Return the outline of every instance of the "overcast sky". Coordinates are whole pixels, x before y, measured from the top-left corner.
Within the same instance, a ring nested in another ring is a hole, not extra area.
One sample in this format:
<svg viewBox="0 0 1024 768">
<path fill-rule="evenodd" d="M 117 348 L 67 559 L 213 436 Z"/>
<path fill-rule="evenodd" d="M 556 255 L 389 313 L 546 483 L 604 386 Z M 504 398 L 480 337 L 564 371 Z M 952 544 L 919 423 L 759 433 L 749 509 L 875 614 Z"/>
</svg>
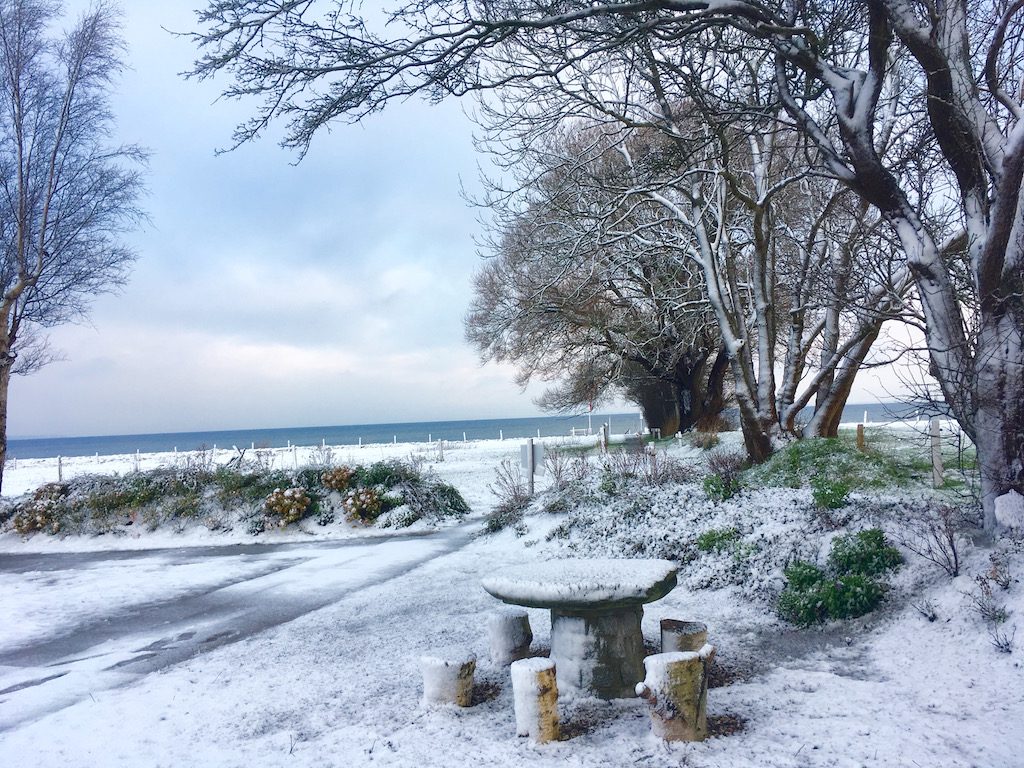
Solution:
<svg viewBox="0 0 1024 768">
<path fill-rule="evenodd" d="M 478 174 L 471 126 L 457 102 L 434 107 L 418 100 L 398 105 L 358 126 L 338 126 L 320 136 L 301 165 L 271 137 L 228 154 L 215 156 L 253 105 L 217 102 L 218 84 L 187 82 L 178 76 L 196 57 L 192 44 L 161 29 L 192 29 L 194 3 L 123 0 L 130 70 L 124 74 L 114 99 L 119 135 L 152 150 L 145 204 L 152 222 L 130 238 L 139 255 L 129 285 L 118 295 L 98 298 L 87 325 L 58 328 L 50 337 L 68 359 L 12 384 L 10 436 L 94 434 L 523 416 L 537 413 L 531 398 L 512 383 L 509 369 L 481 365 L 462 339 L 462 318 L 470 297 L 469 277 L 479 260 L 473 242 L 477 213 L 460 198 L 460 182 L 472 187 Z M 87 5 L 68 1 L 68 10 Z"/>
<path fill-rule="evenodd" d="M 9 423 L 10 436 L 84 435 L 529 416 L 538 412 L 531 400 L 541 388 L 523 394 L 513 383 L 510 368 L 479 365 L 475 352 L 463 342 L 462 319 L 470 298 L 470 277 L 479 261 L 473 242 L 477 214 L 460 197 L 460 184 L 475 188 L 478 160 L 472 145 L 472 126 L 455 101 L 434 107 L 418 100 L 395 105 L 357 126 L 338 125 L 318 137 L 301 165 L 271 137 L 216 157 L 253 104 L 216 101 L 222 84 L 186 82 L 177 74 L 189 68 L 196 52 L 189 41 L 164 31 L 193 29 L 195 1 L 122 0 L 129 66 L 113 99 L 120 138 L 151 149 L 146 206 L 152 221 L 129 239 L 140 255 L 129 283 L 120 294 L 98 298 L 87 324 L 56 329 L 50 338 L 67 359 L 12 383 Z M 873 401 L 879 388 L 868 373 L 850 401 Z M 87 2 L 65 2 L 70 12 L 87 6 Z"/>
</svg>

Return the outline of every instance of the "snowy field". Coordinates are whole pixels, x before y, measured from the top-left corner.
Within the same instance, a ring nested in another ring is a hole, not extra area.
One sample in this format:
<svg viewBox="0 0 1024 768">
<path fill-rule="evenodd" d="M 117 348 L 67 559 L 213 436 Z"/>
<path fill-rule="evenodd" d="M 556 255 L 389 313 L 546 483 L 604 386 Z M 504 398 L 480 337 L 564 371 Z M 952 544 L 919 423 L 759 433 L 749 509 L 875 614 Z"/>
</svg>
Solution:
<svg viewBox="0 0 1024 768">
<path fill-rule="evenodd" d="M 422 529 L 384 539 L 368 528 L 322 536 L 314 528 L 261 536 L 275 546 L 253 548 L 246 533 L 142 533 L 86 539 L 0 536 L 0 766 L 679 766 L 975 766 L 985 768 L 1024 766 L 1024 680 L 1018 639 L 1011 653 L 999 653 L 971 598 L 994 550 L 965 544 L 965 569 L 955 580 L 910 553 L 883 608 L 863 618 L 800 631 L 778 620 L 763 595 L 779 574 L 759 571 L 748 584 L 713 586 L 726 559 L 705 558 L 680 568 L 680 587 L 645 609 L 643 633 L 653 645 L 661 617 L 705 621 L 721 665 L 707 698 L 713 738 L 698 744 L 665 744 L 653 738 L 642 701 L 562 698 L 563 741 L 540 746 L 516 737 L 508 670 L 489 663 L 486 636 L 487 615 L 499 605 L 479 584 L 498 568 L 571 556 L 633 556 L 636 548 L 670 544 L 687 526 L 711 527 L 752 514 L 762 519 L 760 531 L 797 549 L 824 545 L 801 516 L 810 499 L 807 490 L 770 489 L 718 505 L 707 502 L 696 523 L 686 510 L 697 486 L 683 486 L 634 511 L 610 510 L 621 524 L 575 530 L 566 514 L 535 511 L 517 528 L 479 536 L 482 518 L 493 504 L 494 469 L 504 457 L 518 460 L 519 440 L 447 445 L 442 460 L 435 447 L 402 445 L 341 449 L 337 461 L 362 463 L 419 452 L 442 478 L 457 486 L 475 510 L 469 520 L 434 533 Z M 420 654 L 453 644 L 478 655 L 474 706 L 464 709 L 421 705 Z M 1013 584 L 996 595 L 1010 617 L 1001 627 L 1010 636 L 1023 612 L 1020 541 L 1003 540 L 996 547 L 1006 555 Z M 4 477 L 4 492 L 14 493 L 57 478 L 55 461 L 22 461 Z M 536 652 L 549 644 L 550 626 L 546 611 L 530 609 Z M 134 470 L 136 456 L 106 459 L 105 471 Z M 96 472 L 96 467 L 65 460 L 62 473 Z M 142 469 L 174 459 L 166 455 L 138 457 Z M 683 461 L 697 456 L 696 450 L 682 445 L 670 450 Z M 164 604 L 188 607 L 165 617 Z M 937 618 L 926 620 L 920 607 L 929 606 Z"/>
</svg>

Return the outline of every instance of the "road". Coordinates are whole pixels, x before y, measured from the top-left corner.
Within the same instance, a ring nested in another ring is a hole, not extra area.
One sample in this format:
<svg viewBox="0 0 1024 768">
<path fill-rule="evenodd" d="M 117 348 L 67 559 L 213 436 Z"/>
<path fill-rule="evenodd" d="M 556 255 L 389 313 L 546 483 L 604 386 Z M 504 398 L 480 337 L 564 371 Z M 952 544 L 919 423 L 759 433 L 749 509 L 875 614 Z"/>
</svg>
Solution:
<svg viewBox="0 0 1024 768">
<path fill-rule="evenodd" d="M 128 551 L 64 554 L 0 555 L 0 574 L 16 587 L 0 597 L 0 608 L 5 621 L 18 621 L 18 579 L 42 579 L 55 588 L 89 579 L 102 590 L 145 578 L 145 600 L 90 603 L 88 613 L 63 617 L 29 639 L 0 644 L 0 733 L 92 696 L 97 692 L 124 685 L 178 663 L 296 619 L 366 587 L 383 584 L 435 558 L 459 550 L 471 541 L 476 526 L 463 525 L 437 532 L 329 542 L 197 547 L 168 550 Z M 159 574 L 179 571 L 187 566 L 190 581 L 169 577 L 163 590 Z"/>
</svg>

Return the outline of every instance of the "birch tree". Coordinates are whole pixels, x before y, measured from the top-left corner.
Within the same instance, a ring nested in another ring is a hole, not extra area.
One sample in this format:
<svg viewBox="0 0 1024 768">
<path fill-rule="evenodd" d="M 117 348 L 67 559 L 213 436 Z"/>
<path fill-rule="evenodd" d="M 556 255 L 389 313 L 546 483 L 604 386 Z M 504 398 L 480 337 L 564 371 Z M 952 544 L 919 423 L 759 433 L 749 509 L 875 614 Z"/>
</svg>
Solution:
<svg viewBox="0 0 1024 768">
<path fill-rule="evenodd" d="M 62 36 L 52 36 L 60 17 L 59 5 L 41 0 L 0 0 L 0 481 L 7 447 L 8 394 L 11 374 L 33 372 L 51 360 L 44 329 L 84 316 L 91 296 L 117 288 L 124 280 L 135 254 L 122 243 L 121 235 L 141 218 L 137 203 L 141 190 L 139 166 L 145 155 L 136 147 L 111 146 L 109 134 L 112 119 L 106 99 L 112 79 L 121 69 L 122 46 L 117 34 L 117 14 L 112 6 L 100 3 L 87 12 Z"/>
<path fill-rule="evenodd" d="M 632 47 L 642 36 L 686 51 L 704 31 L 716 27 L 734 31 L 748 48 L 772 55 L 776 95 L 794 129 L 816 146 L 819 167 L 874 207 L 896 235 L 924 311 L 931 369 L 960 425 L 977 443 L 986 529 L 995 529 L 997 501 L 1024 513 L 1024 239 L 1024 101 L 1021 52 L 1023 0 L 841 0 L 829 4 L 782 0 L 645 0 L 599 3 L 580 0 L 553 2 L 422 0 L 396 5 L 388 33 L 375 29 L 343 3 L 219 0 L 200 13 L 196 42 L 204 49 L 194 74 L 205 77 L 227 70 L 234 78 L 227 95 L 265 97 L 254 118 L 238 128 L 237 141 L 249 140 L 279 116 L 289 121 L 285 142 L 303 151 L 319 128 L 336 119 L 356 120 L 396 99 L 420 92 L 434 99 L 543 79 L 555 80 L 612 52 Z M 913 118 L 927 125 L 941 165 L 934 171 L 949 178 L 949 194 L 958 202 L 958 232 L 935 231 L 926 213 L 928 201 L 918 200 L 877 143 L 888 105 L 904 102 L 887 98 L 893 62 L 910 62 L 914 75 L 905 103 Z M 968 317 L 949 271 L 949 253 L 965 240 L 978 313 Z M 510 41 L 535 55 L 509 63 Z"/>
</svg>

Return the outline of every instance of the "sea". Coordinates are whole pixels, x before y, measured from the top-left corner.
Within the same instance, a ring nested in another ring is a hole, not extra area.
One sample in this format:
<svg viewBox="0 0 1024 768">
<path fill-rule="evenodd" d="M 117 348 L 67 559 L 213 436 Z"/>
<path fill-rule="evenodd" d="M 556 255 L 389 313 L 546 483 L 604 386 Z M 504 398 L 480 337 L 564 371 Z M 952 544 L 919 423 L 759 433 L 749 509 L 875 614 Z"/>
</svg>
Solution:
<svg viewBox="0 0 1024 768">
<path fill-rule="evenodd" d="M 73 437 L 11 438 L 8 443 L 8 458 L 22 459 L 169 452 L 177 450 L 186 451 L 204 448 L 275 448 L 293 446 L 378 444 L 396 442 L 405 443 L 562 436 L 585 433 L 590 428 L 596 433 L 604 423 L 608 423 L 611 434 L 637 433 L 642 427 L 640 414 L 634 413 L 602 413 L 499 419 L 394 423 L 277 428 Z M 912 418 L 916 415 L 915 407 L 902 403 L 849 404 L 844 411 L 843 421 L 877 423 Z"/>
</svg>

